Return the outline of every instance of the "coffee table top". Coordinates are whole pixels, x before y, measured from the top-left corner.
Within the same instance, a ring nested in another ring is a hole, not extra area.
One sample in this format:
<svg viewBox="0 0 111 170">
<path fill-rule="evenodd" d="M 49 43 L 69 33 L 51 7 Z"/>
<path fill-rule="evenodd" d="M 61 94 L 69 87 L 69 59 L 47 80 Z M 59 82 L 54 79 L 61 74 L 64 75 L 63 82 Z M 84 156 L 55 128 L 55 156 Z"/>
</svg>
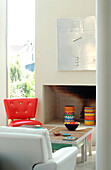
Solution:
<svg viewBox="0 0 111 170">
<path fill-rule="evenodd" d="M 78 128 L 74 131 L 72 131 L 66 130 L 68 129 L 64 126 L 65 127 L 55 126 L 47 126 L 43 125 L 43 128 L 47 128 L 49 130 L 50 140 L 51 138 L 51 143 L 56 143 L 69 144 L 76 145 L 82 141 L 86 137 L 94 131 L 94 129 L 92 128 Z M 75 137 L 77 137 L 77 139 L 73 141 L 62 140 L 65 138 L 63 137 L 65 136 L 61 135 L 65 133 L 70 133 L 70 136 Z M 61 131 L 62 134 L 58 136 L 56 136 L 52 133 L 55 131 Z"/>
</svg>

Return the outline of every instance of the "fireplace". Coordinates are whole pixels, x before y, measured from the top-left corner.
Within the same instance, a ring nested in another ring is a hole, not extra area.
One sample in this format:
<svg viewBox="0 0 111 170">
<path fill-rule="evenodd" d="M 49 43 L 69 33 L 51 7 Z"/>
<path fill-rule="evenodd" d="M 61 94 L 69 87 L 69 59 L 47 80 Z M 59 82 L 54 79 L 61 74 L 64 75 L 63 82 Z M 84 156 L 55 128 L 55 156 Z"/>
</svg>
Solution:
<svg viewBox="0 0 111 170">
<path fill-rule="evenodd" d="M 71 105 L 75 106 L 75 121 L 78 121 L 83 122 L 84 120 L 84 107 L 87 106 L 94 106 L 96 109 L 96 86 L 82 85 L 45 85 L 43 86 L 44 92 L 44 123 L 56 123 L 60 124 L 64 122 L 64 107 L 67 105 Z"/>
</svg>

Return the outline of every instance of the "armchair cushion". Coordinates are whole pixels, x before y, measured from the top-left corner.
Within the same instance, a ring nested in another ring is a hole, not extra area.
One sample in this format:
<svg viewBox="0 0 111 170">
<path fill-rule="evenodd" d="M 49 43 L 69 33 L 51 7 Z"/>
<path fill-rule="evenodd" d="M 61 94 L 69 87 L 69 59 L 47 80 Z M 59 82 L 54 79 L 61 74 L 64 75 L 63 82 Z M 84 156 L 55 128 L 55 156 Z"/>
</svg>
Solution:
<svg viewBox="0 0 111 170">
<path fill-rule="evenodd" d="M 24 119 L 22 120 L 15 120 L 10 122 L 9 125 L 9 126 L 16 127 L 24 125 L 42 125 L 42 123 L 36 120 L 30 120 Z"/>
<path fill-rule="evenodd" d="M 46 149 L 47 147 L 46 151 L 47 149 L 46 153 L 48 154 L 46 154 L 48 158 L 48 159 L 52 158 L 52 148 L 50 140 L 49 133 L 47 129 L 41 129 L 27 128 L 23 127 L 25 128 L 19 127 L 13 127 L 1 126 L 0 128 L 0 132 L 17 133 L 32 134 L 34 134 L 43 135 L 44 139 L 44 144 L 47 146 Z"/>
<path fill-rule="evenodd" d="M 53 158 L 44 163 L 42 163 L 35 165 L 34 170 L 74 170 L 76 166 L 76 159 L 78 151 L 77 147 L 67 147 L 60 149 L 57 151 L 53 153 L 52 157 Z"/>
</svg>

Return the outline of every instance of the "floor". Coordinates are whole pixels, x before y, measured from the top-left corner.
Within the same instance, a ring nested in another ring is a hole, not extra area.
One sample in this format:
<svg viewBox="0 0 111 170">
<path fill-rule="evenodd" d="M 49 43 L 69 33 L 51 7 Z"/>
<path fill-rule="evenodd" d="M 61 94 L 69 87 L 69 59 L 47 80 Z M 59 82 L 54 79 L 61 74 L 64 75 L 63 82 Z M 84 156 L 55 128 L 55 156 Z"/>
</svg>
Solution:
<svg viewBox="0 0 111 170">
<path fill-rule="evenodd" d="M 88 156 L 87 159 L 88 160 L 84 163 L 80 163 L 80 160 L 81 156 L 80 158 L 81 154 L 80 153 L 78 154 L 77 161 L 76 170 L 96 170 L 96 164 L 95 166 L 96 162 L 95 164 L 96 156 L 96 147 L 94 146 L 92 146 L 92 156 Z"/>
</svg>

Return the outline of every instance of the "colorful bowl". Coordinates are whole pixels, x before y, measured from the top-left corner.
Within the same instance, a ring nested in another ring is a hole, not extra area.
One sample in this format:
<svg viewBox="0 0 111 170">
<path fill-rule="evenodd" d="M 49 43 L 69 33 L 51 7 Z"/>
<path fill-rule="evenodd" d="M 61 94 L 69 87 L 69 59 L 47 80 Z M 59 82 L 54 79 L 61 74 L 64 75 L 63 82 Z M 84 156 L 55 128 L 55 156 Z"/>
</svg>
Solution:
<svg viewBox="0 0 111 170">
<path fill-rule="evenodd" d="M 56 131 L 52 133 L 56 136 L 59 136 L 61 133 L 61 131 Z"/>
<path fill-rule="evenodd" d="M 65 125 L 68 130 L 72 131 L 77 130 L 75 129 L 79 126 L 80 122 L 64 122 Z"/>
</svg>

